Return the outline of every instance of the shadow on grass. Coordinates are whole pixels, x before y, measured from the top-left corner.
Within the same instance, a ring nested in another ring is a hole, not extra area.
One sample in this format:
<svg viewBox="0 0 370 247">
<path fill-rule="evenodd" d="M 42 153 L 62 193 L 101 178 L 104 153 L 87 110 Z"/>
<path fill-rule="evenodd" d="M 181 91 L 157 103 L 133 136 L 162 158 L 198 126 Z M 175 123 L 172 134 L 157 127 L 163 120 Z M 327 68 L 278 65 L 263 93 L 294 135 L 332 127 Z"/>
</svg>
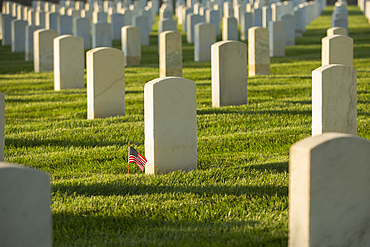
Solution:
<svg viewBox="0 0 370 247">
<path fill-rule="evenodd" d="M 331 16 L 333 11 L 333 8 L 329 8 L 327 9 L 322 11 L 321 16 Z"/>
<path fill-rule="evenodd" d="M 253 85 L 270 85 L 268 84 L 275 85 L 291 85 L 290 83 L 284 82 L 275 82 L 275 81 L 271 83 L 259 83 L 255 81 L 258 80 L 262 78 L 265 79 L 296 79 L 307 80 L 307 79 L 311 80 L 313 78 L 310 76 L 298 76 L 294 75 L 290 76 L 284 75 L 271 75 L 269 76 L 258 76 L 248 77 L 249 82 L 253 82 Z"/>
<path fill-rule="evenodd" d="M 354 16 L 361 15 L 361 16 L 364 15 L 361 11 L 348 11 L 348 16 L 352 16 L 356 15 Z"/>
<path fill-rule="evenodd" d="M 289 167 L 288 162 L 276 162 L 272 163 L 269 163 L 257 165 L 253 165 L 242 168 L 246 170 L 251 169 L 263 171 L 267 171 L 265 170 L 271 171 L 275 173 L 288 173 L 289 169 Z"/>
<path fill-rule="evenodd" d="M 65 147 L 63 148 L 70 147 L 97 147 L 120 146 L 127 146 L 126 142 L 101 141 L 101 140 L 92 139 L 88 141 L 71 141 L 70 139 L 52 140 L 48 140 L 34 139 L 30 140 L 24 139 L 19 139 L 5 138 L 5 145 L 7 146 L 20 147 L 35 147 L 50 146 Z M 135 143 L 131 142 L 131 144 L 136 145 L 144 145 L 144 143 L 135 142 Z"/>
<path fill-rule="evenodd" d="M 13 80 L 18 82 L 21 80 L 26 82 L 23 83 L 26 84 L 30 84 L 29 81 L 25 81 L 27 80 L 33 80 L 32 83 L 33 84 L 40 84 L 39 82 L 35 82 L 35 81 L 42 80 L 48 80 L 52 77 L 50 76 L 52 75 L 44 73 L 42 77 L 39 73 L 34 73 L 32 67 L 32 71 L 28 71 L 31 72 L 27 74 L 23 74 L 23 75 L 18 72 L 17 74 L 20 75 L 18 74 L 22 75 L 21 77 L 13 76 L 9 76 L 8 73 L 5 75 L 0 75 L 0 80 L 9 80 L 9 81 Z M 40 76 L 37 75 L 39 74 Z M 42 73 L 41 71 L 40 73 Z M 43 83 L 42 81 L 41 83 Z"/>
<path fill-rule="evenodd" d="M 125 93 L 128 94 L 143 94 L 143 90 L 126 90 Z"/>
<path fill-rule="evenodd" d="M 174 219 L 153 215 L 144 214 L 140 211 L 127 215 L 102 215 L 97 212 L 89 212 L 83 215 L 78 215 L 71 213 L 53 213 L 53 240 L 55 246 L 244 246 L 248 247 L 253 246 L 287 246 L 288 240 L 288 230 L 286 226 L 277 228 L 272 225 L 267 225 L 263 222 L 255 220 L 232 220 L 222 221 L 222 215 L 214 215 L 220 220 L 200 219 L 189 219 L 184 215 L 179 215 Z"/>
<path fill-rule="evenodd" d="M 284 102 L 295 104 L 310 105 L 312 104 L 312 101 L 308 100 L 305 100 L 301 101 L 286 101 Z"/>
<path fill-rule="evenodd" d="M 115 180 L 117 181 L 109 183 L 101 183 L 87 184 L 83 185 L 77 182 L 74 184 L 58 184 L 53 186 L 53 192 L 58 192 L 62 194 L 72 195 L 95 196 L 106 196 L 119 195 L 123 196 L 128 195 L 148 195 L 172 193 L 179 194 L 190 194 L 188 193 L 196 194 L 200 196 L 221 195 L 230 195 L 239 196 L 244 195 L 261 197 L 266 196 L 288 196 L 288 186 L 273 186 L 269 185 L 253 186 L 217 186 L 213 185 L 185 186 L 170 186 L 150 184 L 137 184 L 135 185 Z"/>
<path fill-rule="evenodd" d="M 290 111 L 276 110 L 256 111 L 247 111 L 237 110 L 239 109 L 232 110 L 229 108 L 213 108 L 211 109 L 205 109 L 197 110 L 197 115 L 217 114 L 259 114 L 284 115 L 311 115 L 311 111 Z"/>
</svg>

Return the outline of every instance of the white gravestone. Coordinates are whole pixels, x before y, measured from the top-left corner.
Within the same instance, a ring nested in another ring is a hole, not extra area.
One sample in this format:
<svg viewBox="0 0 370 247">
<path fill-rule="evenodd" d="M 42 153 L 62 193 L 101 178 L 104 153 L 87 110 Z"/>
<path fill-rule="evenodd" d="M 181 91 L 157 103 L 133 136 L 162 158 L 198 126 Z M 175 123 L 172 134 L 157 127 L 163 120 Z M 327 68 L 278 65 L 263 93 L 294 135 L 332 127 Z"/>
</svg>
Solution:
<svg viewBox="0 0 370 247">
<path fill-rule="evenodd" d="M 60 25 L 58 31 L 60 35 L 72 34 L 73 23 L 73 19 L 72 16 L 65 15 L 61 15 L 60 18 Z"/>
<path fill-rule="evenodd" d="M 36 25 L 42 27 L 40 28 L 45 28 L 45 12 L 36 10 L 35 15 L 35 21 Z"/>
<path fill-rule="evenodd" d="M 270 21 L 269 26 L 269 39 L 270 53 L 270 57 L 285 56 L 285 36 L 280 34 L 285 33 L 285 23 L 282 21 Z"/>
<path fill-rule="evenodd" d="M 370 239 L 369 225 L 370 221 L 369 201 L 370 197 L 370 144 L 368 140 L 342 133 L 326 133 L 312 137 L 308 137 L 292 145 L 290 149 L 289 168 L 289 247 L 330 246 L 368 246 Z"/>
<path fill-rule="evenodd" d="M 243 14 L 241 21 L 241 28 L 240 26 L 241 34 L 241 40 L 246 41 L 244 40 L 248 40 L 248 29 L 253 26 L 253 18 L 252 13 L 247 12 Z"/>
<path fill-rule="evenodd" d="M 199 9 L 201 6 L 201 4 L 197 2 L 193 5 L 193 13 L 195 14 L 199 14 L 200 16 Z"/>
<path fill-rule="evenodd" d="M 186 35 L 187 39 L 187 42 L 191 44 L 194 43 L 194 26 L 199 23 L 205 22 L 205 17 L 203 16 L 193 14 L 189 14 L 187 17 L 187 31 Z"/>
<path fill-rule="evenodd" d="M 53 71 L 53 39 L 57 37 L 58 36 L 58 32 L 54 30 L 40 29 L 33 32 L 34 38 L 34 72 L 47 71 Z"/>
<path fill-rule="evenodd" d="M 23 20 L 28 21 L 28 10 L 31 8 L 28 6 L 24 6 L 23 11 Z"/>
<path fill-rule="evenodd" d="M 55 13 L 48 12 L 45 16 L 45 29 L 52 29 L 56 31 L 58 31 L 58 29 L 60 25 L 60 15 L 61 14 L 53 12 Z"/>
<path fill-rule="evenodd" d="M 341 64 L 346 65 L 353 68 L 353 39 L 347 36 L 341 35 L 333 35 L 331 36 L 327 36 L 322 39 L 322 65 L 335 64 Z"/>
<path fill-rule="evenodd" d="M 160 34 L 160 55 L 159 57 L 160 61 L 160 77 L 164 77 L 175 76 L 182 77 L 182 38 L 180 33 L 176 31 L 165 31 Z"/>
<path fill-rule="evenodd" d="M 21 20 L 13 20 L 11 23 L 11 51 L 14 52 L 24 52 L 25 50 L 25 29 L 27 25 L 27 21 Z"/>
<path fill-rule="evenodd" d="M 160 34 L 165 31 L 177 31 L 177 21 L 173 19 L 163 19 L 158 21 L 158 51 L 159 53 L 160 41 Z"/>
<path fill-rule="evenodd" d="M 340 27 L 345 28 L 347 32 L 346 35 L 348 35 L 348 19 L 344 18 L 335 18 L 331 20 L 333 21 L 332 22 L 331 26 L 334 27 Z"/>
<path fill-rule="evenodd" d="M 35 11 L 34 9 L 29 9 L 28 11 L 28 16 L 27 14 L 28 18 L 27 16 L 28 25 L 36 25 L 35 15 Z"/>
<path fill-rule="evenodd" d="M 93 49 L 87 52 L 87 104 L 88 102 L 87 111 L 88 111 L 87 118 L 89 119 L 104 118 L 118 116 L 125 116 L 125 79 L 124 52 L 114 48 L 103 47 Z"/>
<path fill-rule="evenodd" d="M 160 34 L 160 33 L 164 31 L 177 31 L 177 24 L 176 20 L 172 19 L 163 19 L 158 21 L 158 38 Z"/>
<path fill-rule="evenodd" d="M 302 9 L 298 9 L 294 11 L 294 27 L 295 37 L 303 37 L 303 31 L 305 31 L 305 20 L 303 18 L 303 13 Z"/>
<path fill-rule="evenodd" d="M 238 25 L 241 23 L 241 18 L 244 12 L 246 12 L 245 7 L 243 8 L 241 4 L 237 3 L 236 4 L 235 3 L 233 7 L 234 9 L 234 17 L 237 19 Z"/>
<path fill-rule="evenodd" d="M 234 15 L 234 11 L 232 7 L 232 3 L 226 1 L 225 3 L 224 1 L 223 8 L 223 17 L 233 17 Z"/>
<path fill-rule="evenodd" d="M 109 17 L 111 17 L 111 21 L 113 36 L 113 40 L 120 40 L 121 38 L 121 28 L 125 25 L 124 22 L 124 15 L 118 13 L 114 13 Z"/>
<path fill-rule="evenodd" d="M 262 8 L 254 8 L 252 14 L 253 14 L 254 26 L 262 27 L 263 24 L 262 19 Z"/>
<path fill-rule="evenodd" d="M 18 7 L 19 3 L 13 3 L 12 6 L 11 13 L 12 17 L 15 17 L 16 19 L 17 15 L 17 5 Z"/>
<path fill-rule="evenodd" d="M 92 13 L 94 12 L 86 10 L 82 9 L 84 10 L 81 10 L 81 17 L 83 18 L 87 18 L 91 20 L 92 20 Z"/>
<path fill-rule="evenodd" d="M 0 12 L 0 39 L 3 39 L 2 34 L 2 28 L 3 30 L 2 23 L 2 17 L 7 15 L 5 15 L 5 14 Z"/>
<path fill-rule="evenodd" d="M 52 223 L 51 200 L 51 191 L 50 176 L 42 171 L 22 166 L 0 162 L 0 213 L 1 217 L 0 232 L 0 246 L 39 246 L 52 247 Z"/>
<path fill-rule="evenodd" d="M 128 8 L 124 8 L 124 11 L 120 12 L 124 15 L 124 25 L 132 25 L 132 17 L 134 16 L 134 12 L 132 11 Z"/>
<path fill-rule="evenodd" d="M 205 22 L 207 23 L 211 23 L 215 25 L 216 27 L 216 33 L 217 35 L 221 34 L 220 27 L 220 15 L 219 11 L 211 9 L 207 9 L 205 12 Z"/>
<path fill-rule="evenodd" d="M 172 9 L 168 8 L 162 8 L 161 6 L 159 14 L 159 18 L 160 20 L 163 19 L 172 19 L 173 17 L 173 13 Z"/>
<path fill-rule="evenodd" d="M 54 89 L 58 91 L 61 90 L 66 89 L 85 88 L 84 77 L 84 44 L 83 38 L 76 36 L 68 35 L 64 35 L 58 37 L 54 39 Z"/>
<path fill-rule="evenodd" d="M 262 9 L 262 27 L 267 28 L 268 28 L 269 24 L 269 23 L 272 19 L 272 10 L 270 6 L 263 6 Z"/>
<path fill-rule="evenodd" d="M 108 17 L 107 13 L 106 13 L 102 11 L 94 11 L 93 14 L 93 23 L 103 22 L 107 22 L 107 17 Z"/>
<path fill-rule="evenodd" d="M 238 23 L 236 18 L 234 17 L 224 17 L 222 21 L 223 22 L 222 39 L 224 41 L 231 40 L 238 41 Z"/>
<path fill-rule="evenodd" d="M 145 138 L 145 154 L 148 161 L 145 168 L 145 174 L 161 174 L 179 170 L 184 171 L 197 170 L 197 124 L 196 101 L 196 86 L 194 82 L 180 77 L 167 77 L 153 80 L 145 84 L 144 91 L 144 116 Z"/>
<path fill-rule="evenodd" d="M 357 134 L 357 74 L 354 68 L 338 64 L 321 66 L 312 72 L 312 135 L 319 135 L 325 132 L 337 132 L 355 135 Z"/>
<path fill-rule="evenodd" d="M 34 37 L 33 33 L 37 30 L 41 28 L 40 27 L 33 25 L 27 25 L 25 29 L 25 61 L 33 61 L 34 59 L 34 45 L 33 40 L 34 42 Z"/>
<path fill-rule="evenodd" d="M 247 44 L 237 41 L 221 41 L 212 45 L 212 60 L 211 64 L 212 74 L 212 107 L 218 107 L 232 105 L 238 105 L 247 104 L 247 75 L 248 77 L 247 68 Z"/>
<path fill-rule="evenodd" d="M 106 22 L 99 22 L 97 23 L 93 23 L 92 26 L 92 48 L 103 47 L 112 47 L 112 35 L 111 24 Z"/>
<path fill-rule="evenodd" d="M 18 5 L 17 8 L 17 19 L 20 20 L 24 20 L 24 10 L 23 12 L 24 6 L 22 5 Z"/>
<path fill-rule="evenodd" d="M 142 44 L 144 46 L 149 45 L 149 22 L 147 18 L 148 17 L 137 15 L 133 17 L 133 26 L 138 27 L 140 30 L 141 39 L 140 37 L 141 42 L 141 46 Z"/>
<path fill-rule="evenodd" d="M 214 24 L 210 23 L 199 23 L 195 25 L 194 50 L 194 61 L 211 61 L 211 45 L 215 43 L 217 39 L 216 34 L 216 27 Z"/>
<path fill-rule="evenodd" d="M 177 5 L 175 10 L 175 14 L 178 20 L 178 22 L 181 26 L 182 24 L 182 10 L 184 6 L 185 8 L 185 5 L 181 3 L 177 3 L 176 5 Z"/>
<path fill-rule="evenodd" d="M 285 45 L 288 46 L 294 46 L 295 44 L 295 25 L 294 21 L 295 19 L 294 15 L 290 14 L 283 14 L 279 16 L 279 20 L 284 21 L 285 25 Z"/>
<path fill-rule="evenodd" d="M 10 16 L 4 15 L 2 17 L 2 44 L 3 46 L 7 45 L 11 45 L 11 24 L 13 20 L 15 20 L 16 19 Z"/>
<path fill-rule="evenodd" d="M 192 9 L 188 7 L 184 7 L 186 8 L 183 8 L 182 17 L 182 31 L 187 32 L 187 16 L 192 13 Z"/>
<path fill-rule="evenodd" d="M 270 75 L 270 67 L 269 44 L 269 32 L 267 28 L 257 27 L 253 27 L 248 30 L 248 60 L 249 76 L 262 75 Z"/>
<path fill-rule="evenodd" d="M 130 26 L 123 26 L 121 30 L 122 39 L 121 37 L 122 48 L 123 53 L 124 51 L 125 57 L 125 65 L 138 65 L 140 64 L 141 56 L 141 39 L 140 30 L 138 27 Z"/>
<path fill-rule="evenodd" d="M 327 30 L 327 36 L 338 35 L 347 35 L 347 30 L 345 28 L 339 27 L 332 27 L 328 29 Z"/>
<path fill-rule="evenodd" d="M 67 10 L 67 15 L 71 16 L 73 20 L 74 19 L 80 17 L 81 17 L 80 11 L 72 8 L 71 8 Z"/>
<path fill-rule="evenodd" d="M 90 26 L 91 20 L 87 18 L 85 18 L 80 17 L 75 19 L 74 18 L 73 23 L 74 35 L 79 37 L 83 38 L 84 42 L 84 49 L 90 49 L 91 47 L 91 36 L 90 32 L 91 28 L 90 29 L 91 25 Z"/>
</svg>

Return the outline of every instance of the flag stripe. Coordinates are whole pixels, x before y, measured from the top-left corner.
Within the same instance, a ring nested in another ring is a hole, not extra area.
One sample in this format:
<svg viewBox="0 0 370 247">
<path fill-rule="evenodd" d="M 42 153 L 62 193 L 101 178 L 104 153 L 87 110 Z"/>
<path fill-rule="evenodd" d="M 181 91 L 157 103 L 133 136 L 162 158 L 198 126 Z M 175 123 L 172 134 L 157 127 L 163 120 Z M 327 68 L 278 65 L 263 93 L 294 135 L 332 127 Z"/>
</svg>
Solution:
<svg viewBox="0 0 370 247">
<path fill-rule="evenodd" d="M 135 148 L 129 147 L 128 154 L 128 163 L 133 163 L 137 164 L 139 168 L 143 171 L 144 167 L 147 162 L 147 160 L 134 149 Z"/>
</svg>

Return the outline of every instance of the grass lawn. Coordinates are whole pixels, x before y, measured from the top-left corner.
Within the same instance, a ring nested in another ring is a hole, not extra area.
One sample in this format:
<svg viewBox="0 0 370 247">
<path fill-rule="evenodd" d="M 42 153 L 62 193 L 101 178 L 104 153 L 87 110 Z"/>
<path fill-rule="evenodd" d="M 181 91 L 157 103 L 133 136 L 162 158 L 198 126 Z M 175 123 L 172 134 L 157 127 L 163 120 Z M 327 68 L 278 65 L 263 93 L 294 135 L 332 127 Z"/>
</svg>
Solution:
<svg viewBox="0 0 370 247">
<path fill-rule="evenodd" d="M 5 161 L 30 166 L 44 171 L 52 176 L 53 246 L 286 246 L 288 241 L 288 172 L 289 149 L 292 144 L 311 134 L 311 72 L 321 66 L 321 40 L 330 26 L 332 6 L 328 6 L 320 17 L 312 22 L 302 38 L 297 38 L 295 47 L 286 47 L 286 57 L 271 58 L 271 76 L 248 77 L 248 105 L 213 108 L 211 102 L 211 62 L 194 62 L 193 45 L 186 44 L 183 32 L 183 77 L 195 81 L 197 86 L 198 170 L 187 173 L 179 172 L 155 176 L 143 174 L 137 166 L 132 164 L 127 175 L 127 146 L 128 142 L 144 155 L 144 124 L 143 91 L 145 83 L 159 76 L 156 26 L 151 34 L 151 45 L 142 47 L 141 66 L 130 66 L 125 69 L 126 89 L 126 116 L 105 119 L 87 120 L 87 102 L 86 89 L 54 91 L 53 72 L 33 73 L 33 63 L 24 61 L 24 53 L 11 53 L 10 46 L 0 46 L 0 92 L 4 93 L 6 101 Z M 349 6 L 349 34 L 354 40 L 354 66 L 357 70 L 358 136 L 370 139 L 370 25 L 357 6 Z M 114 47 L 121 49 L 119 41 L 114 43 Z"/>
</svg>

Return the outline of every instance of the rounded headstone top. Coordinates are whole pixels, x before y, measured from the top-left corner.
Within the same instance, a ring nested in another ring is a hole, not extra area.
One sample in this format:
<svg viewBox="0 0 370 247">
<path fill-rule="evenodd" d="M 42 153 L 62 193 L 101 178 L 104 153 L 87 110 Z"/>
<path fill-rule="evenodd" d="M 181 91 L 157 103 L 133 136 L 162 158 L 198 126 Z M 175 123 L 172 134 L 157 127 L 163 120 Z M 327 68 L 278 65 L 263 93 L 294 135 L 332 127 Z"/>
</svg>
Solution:
<svg viewBox="0 0 370 247">
<path fill-rule="evenodd" d="M 176 82 L 188 83 L 194 85 L 195 88 L 195 82 L 185 78 L 172 76 L 171 77 L 167 77 L 154 79 L 150 81 L 145 84 L 145 87 L 153 87 L 161 84 L 165 84 L 169 83 Z"/>
</svg>

